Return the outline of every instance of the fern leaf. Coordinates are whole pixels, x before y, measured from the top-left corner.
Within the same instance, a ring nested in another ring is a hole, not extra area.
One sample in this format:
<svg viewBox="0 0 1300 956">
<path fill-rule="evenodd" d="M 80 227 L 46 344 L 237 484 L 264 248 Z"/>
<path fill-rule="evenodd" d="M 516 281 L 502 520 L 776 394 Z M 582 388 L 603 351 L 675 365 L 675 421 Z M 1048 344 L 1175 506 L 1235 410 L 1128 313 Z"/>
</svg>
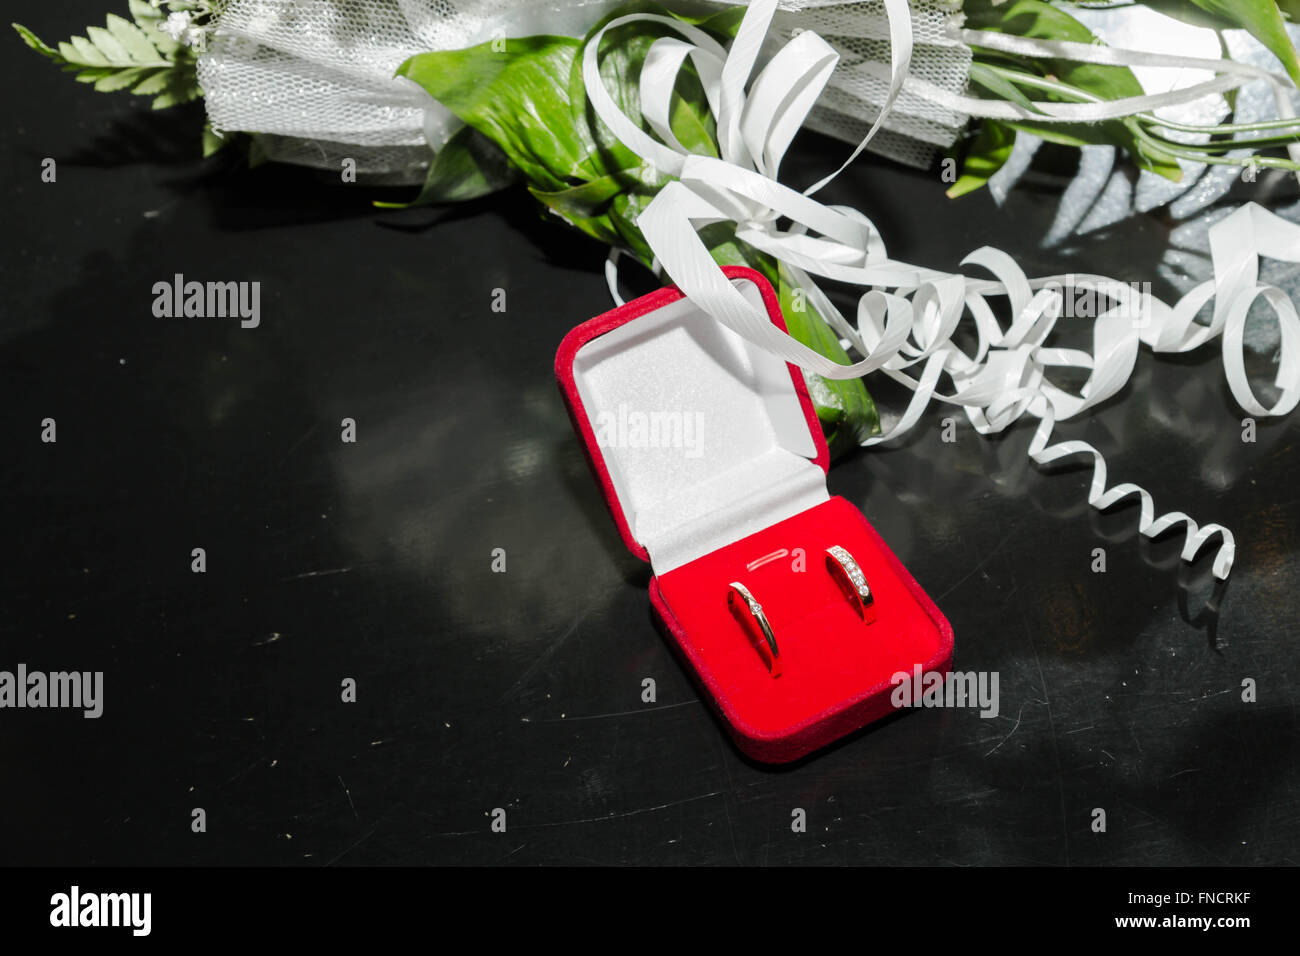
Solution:
<svg viewBox="0 0 1300 956">
<path fill-rule="evenodd" d="M 107 30 L 134 61 L 140 63 L 157 63 L 159 59 L 158 51 L 146 34 L 137 25 L 111 13 L 106 16 Z"/>
<path fill-rule="evenodd" d="M 110 13 L 106 15 L 104 27 L 88 26 L 84 36 L 73 36 L 53 47 L 45 43 L 30 30 L 19 24 L 12 24 L 27 46 L 75 75 L 77 81 L 93 85 L 98 92 L 125 91 L 153 97 L 152 108 L 157 109 L 191 101 L 202 95 L 197 83 L 193 52 L 159 29 L 164 21 L 164 14 L 145 0 L 127 0 L 132 20 Z"/>
<path fill-rule="evenodd" d="M 98 46 L 83 36 L 72 36 L 66 44 L 60 43 L 59 49 L 69 64 L 83 64 L 93 66 L 112 66 L 111 62 Z M 71 48 L 70 54 L 66 46 Z"/>
<path fill-rule="evenodd" d="M 199 97 L 201 92 L 196 85 L 174 84 L 155 98 L 152 104 L 152 109 L 160 109 L 189 102 Z"/>
<path fill-rule="evenodd" d="M 125 49 L 112 35 L 107 29 L 90 25 L 86 30 L 87 37 L 112 65 L 125 65 L 131 63 L 131 58 Z"/>
<path fill-rule="evenodd" d="M 104 92 L 110 92 L 130 88 L 143 78 L 141 74 L 148 71 L 147 67 L 116 70 L 96 81 L 94 86 L 97 91 Z"/>
<path fill-rule="evenodd" d="M 60 53 L 43 42 L 30 30 L 20 24 L 13 23 L 11 24 L 26 44 L 32 49 L 44 56 L 57 61 L 60 57 Z"/>
<path fill-rule="evenodd" d="M 131 92 L 140 95 L 155 95 L 164 91 L 171 81 L 167 71 L 158 70 L 153 72 L 134 87 Z"/>
</svg>

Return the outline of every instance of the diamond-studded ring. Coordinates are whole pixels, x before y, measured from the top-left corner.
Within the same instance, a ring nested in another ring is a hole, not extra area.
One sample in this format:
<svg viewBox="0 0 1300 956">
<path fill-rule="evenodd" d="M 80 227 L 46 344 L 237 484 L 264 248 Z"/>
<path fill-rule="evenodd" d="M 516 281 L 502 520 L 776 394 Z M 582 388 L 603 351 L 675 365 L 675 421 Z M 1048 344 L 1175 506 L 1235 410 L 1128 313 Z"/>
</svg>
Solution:
<svg viewBox="0 0 1300 956">
<path fill-rule="evenodd" d="M 844 586 L 864 622 L 870 624 L 875 620 L 875 607 L 874 596 L 870 588 L 865 575 L 851 554 L 841 546 L 836 545 L 826 549 L 828 566 Z"/>
<path fill-rule="evenodd" d="M 730 582 L 728 594 L 728 603 L 731 608 L 743 607 L 748 616 L 758 627 L 770 653 L 765 662 L 772 677 L 780 677 L 782 668 L 779 650 L 773 630 L 761 605 L 744 585 L 738 582 Z"/>
</svg>

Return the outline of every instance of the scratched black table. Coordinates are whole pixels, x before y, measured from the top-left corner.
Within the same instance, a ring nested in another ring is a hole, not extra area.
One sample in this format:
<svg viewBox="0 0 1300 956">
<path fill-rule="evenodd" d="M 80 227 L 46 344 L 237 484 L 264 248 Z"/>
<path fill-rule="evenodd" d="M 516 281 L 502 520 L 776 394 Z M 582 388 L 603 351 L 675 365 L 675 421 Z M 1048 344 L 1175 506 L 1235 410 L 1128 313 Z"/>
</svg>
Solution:
<svg viewBox="0 0 1300 956">
<path fill-rule="evenodd" d="M 1211 595 L 1207 558 L 1180 574 L 1178 539 L 1139 541 L 1135 505 L 1101 515 L 1085 506 L 1090 469 L 1038 470 L 1027 462 L 1028 425 L 987 440 L 964 424 L 944 443 L 936 407 L 901 447 L 852 455 L 832 467 L 829 486 L 862 509 L 954 624 L 959 669 L 1000 674 L 1000 714 L 926 709 L 887 720 L 792 768 L 759 767 L 735 751 L 652 622 L 647 570 L 620 545 L 566 418 L 551 375 L 554 348 L 569 327 L 608 308 L 601 247 L 541 220 L 518 192 L 457 208 L 376 215 L 368 193 L 291 169 L 195 159 L 193 115 L 152 114 L 128 98 L 99 96 L 12 47 L 0 68 L 16 99 L 3 152 L 8 218 L 0 356 L 4 454 L 0 470 L 0 521 L 6 544 L 0 665 L 104 672 L 102 717 L 52 710 L 0 711 L 0 853 L 5 863 L 240 864 L 852 863 L 857 864 L 1266 864 L 1300 860 L 1300 761 L 1296 760 L 1297 421 L 1263 421 L 1249 444 L 1213 347 L 1181 357 L 1140 355 L 1133 383 L 1093 415 L 1059 429 L 1106 452 L 1113 479 L 1144 482 L 1160 507 L 1227 524 L 1239 537 L 1238 565 L 1224 594 Z M 1173 293 L 1154 266 L 1176 223 L 1161 210 L 1043 247 L 1072 158 L 1045 154 L 999 210 L 986 193 L 950 203 L 936 174 L 865 159 L 826 192 L 873 215 L 898 257 L 950 269 L 984 242 L 1013 251 L 1031 275 L 1085 268 Z M 260 322 L 153 316 L 153 285 L 175 276 L 261 282 Z M 809 135 L 798 142 L 788 177 L 807 183 L 843 156 L 843 146 Z M 27 12 L 38 33 L 63 36 L 100 15 L 90 3 Z M 1265 174 L 1230 195 L 1293 208 L 1295 183 Z M 57 182 L 40 182 L 43 158 L 57 160 Z M 508 573 L 491 573 L 494 548 L 506 549 Z M 791 832 L 793 809 L 806 810 L 808 832 Z M 505 834 L 489 829 L 494 808 L 507 811 Z M 57 443 L 40 441 L 45 418 L 57 422 Z M 340 441 L 342 419 L 356 421 L 356 442 Z M 1093 832 L 1094 809 L 1107 811 L 1106 833 Z M 656 680 L 656 701 L 642 702 L 644 678 Z"/>
</svg>

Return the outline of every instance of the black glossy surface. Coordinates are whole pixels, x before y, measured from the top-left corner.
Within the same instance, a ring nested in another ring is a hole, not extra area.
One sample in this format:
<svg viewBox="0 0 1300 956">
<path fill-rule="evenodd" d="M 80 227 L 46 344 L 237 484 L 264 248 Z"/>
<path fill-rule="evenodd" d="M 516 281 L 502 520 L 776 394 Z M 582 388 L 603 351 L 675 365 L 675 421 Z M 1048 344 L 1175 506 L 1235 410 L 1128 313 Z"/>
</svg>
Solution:
<svg viewBox="0 0 1300 956">
<path fill-rule="evenodd" d="M 1217 619 L 1204 614 L 1209 560 L 1199 561 L 1181 590 L 1177 540 L 1138 542 L 1134 505 L 1100 516 L 1085 506 L 1088 469 L 1041 473 L 1026 461 L 1027 426 L 989 441 L 960 425 L 956 443 L 940 442 L 938 408 L 900 449 L 858 454 L 831 469 L 830 488 L 860 506 L 955 625 L 958 669 L 999 671 L 1002 716 L 930 709 L 890 720 L 794 767 L 777 771 L 748 763 L 731 746 L 656 629 L 647 607 L 647 570 L 620 545 L 552 382 L 553 351 L 567 328 L 607 308 L 602 248 L 539 220 L 519 194 L 458 209 L 376 216 L 360 188 L 316 184 L 300 170 L 201 164 L 188 157 L 193 129 L 124 97 L 93 94 L 11 42 L 0 67 L 12 100 L 2 166 L 8 195 L 0 381 L 3 414 L 0 519 L 6 548 L 0 666 L 106 671 L 105 716 L 94 722 L 66 712 L 0 711 L 0 863 L 587 863 L 1256 864 L 1300 861 L 1296 703 L 1297 419 L 1260 423 L 1257 443 L 1246 444 L 1215 348 L 1178 359 L 1141 355 L 1133 383 L 1094 417 L 1061 427 L 1107 453 L 1113 480 L 1143 481 L 1163 508 L 1226 524 L 1239 536 L 1238 562 Z M 1149 281 L 1171 224 L 1159 213 L 1043 251 L 1061 180 L 1042 176 L 1018 188 L 999 212 L 984 195 L 951 204 L 936 177 L 867 159 L 826 193 L 873 216 L 898 257 L 949 268 L 986 241 L 1014 252 L 1032 275 L 1080 268 Z M 154 319 L 151 286 L 176 274 L 262 282 L 262 326 L 246 330 L 230 319 Z M 791 181 L 809 181 L 844 154 L 842 146 L 809 137 L 792 160 Z M 63 36 L 98 16 L 59 8 L 24 12 L 39 33 Z M 1252 198 L 1293 203 L 1295 182 L 1261 176 Z M 43 156 L 59 159 L 57 184 L 38 181 Z M 508 833 L 489 833 L 489 810 L 508 809 Z M 357 419 L 357 444 L 339 442 L 340 418 Z M 190 573 L 190 549 L 207 548 L 208 573 Z M 208 833 L 190 833 L 190 808 L 207 810 Z M 58 420 L 57 445 L 38 440 L 45 416 Z M 342 678 L 357 679 L 358 703 L 339 702 Z M 1244 677 L 1259 681 L 1259 703 L 1240 702 Z M 1108 833 L 1090 832 L 1092 808 L 1108 810 Z M 790 832 L 794 807 L 808 810 L 809 833 Z M 642 678 L 657 680 L 658 702 L 641 703 Z M 1089 571 L 1097 546 L 1107 548 L 1108 573 Z M 508 551 L 507 574 L 489 571 L 496 547 Z M 508 311 L 491 311 L 493 289 L 506 289 Z"/>
</svg>

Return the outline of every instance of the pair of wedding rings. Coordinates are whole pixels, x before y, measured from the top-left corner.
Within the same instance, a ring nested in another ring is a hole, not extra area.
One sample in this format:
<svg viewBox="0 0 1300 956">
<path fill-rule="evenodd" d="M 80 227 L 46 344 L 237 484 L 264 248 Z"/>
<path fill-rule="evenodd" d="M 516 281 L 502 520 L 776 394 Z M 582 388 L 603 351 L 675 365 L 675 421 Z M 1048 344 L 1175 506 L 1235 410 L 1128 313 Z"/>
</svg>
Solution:
<svg viewBox="0 0 1300 956">
<path fill-rule="evenodd" d="M 826 565 L 848 596 L 864 623 L 869 624 L 875 620 L 875 608 L 874 597 L 865 575 L 851 554 L 841 546 L 836 545 L 826 549 Z M 782 672 L 780 653 L 774 631 L 761 605 L 747 587 L 739 582 L 730 582 L 727 603 L 734 609 L 741 609 L 757 628 L 767 652 L 763 655 L 771 677 L 779 677 Z"/>
</svg>

